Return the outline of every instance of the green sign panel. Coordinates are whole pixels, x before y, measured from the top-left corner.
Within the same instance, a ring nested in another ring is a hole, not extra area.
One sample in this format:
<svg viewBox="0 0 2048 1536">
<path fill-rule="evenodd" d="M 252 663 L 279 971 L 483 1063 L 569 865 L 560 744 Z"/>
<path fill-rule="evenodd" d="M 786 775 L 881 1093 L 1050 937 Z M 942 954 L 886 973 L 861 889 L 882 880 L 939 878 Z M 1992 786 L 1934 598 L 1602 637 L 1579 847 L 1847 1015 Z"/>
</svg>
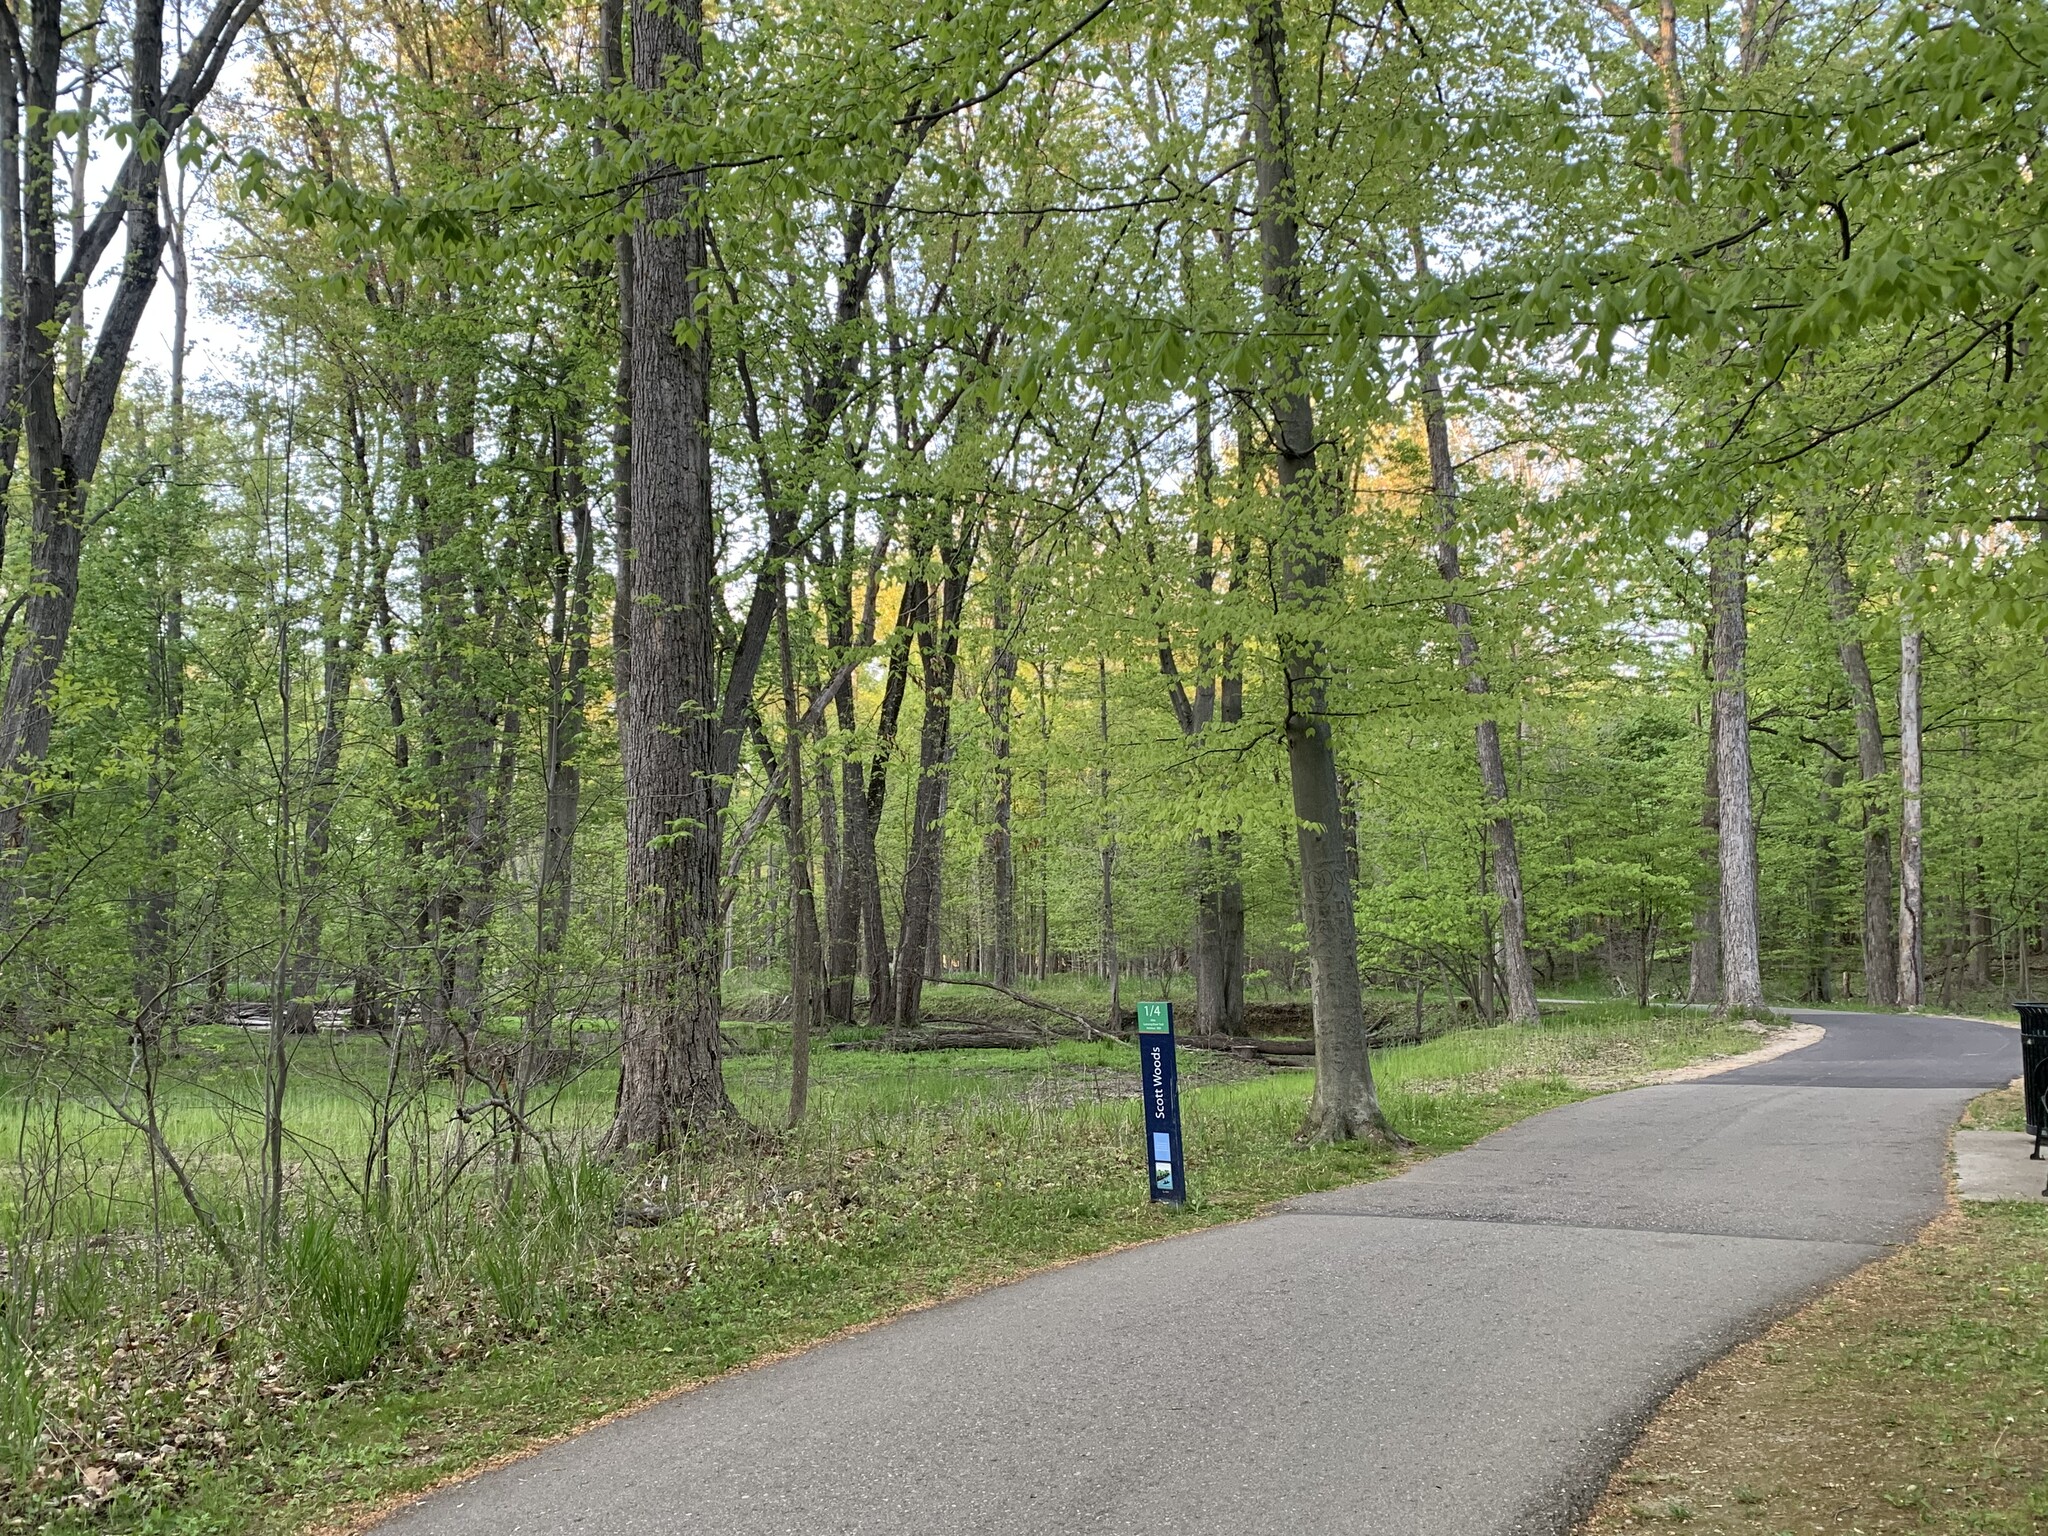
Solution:
<svg viewBox="0 0 2048 1536">
<path fill-rule="evenodd" d="M 1170 1006 L 1167 1002 L 1140 1002 L 1137 1006 L 1137 1027 L 1140 1033 L 1172 1033 Z"/>
</svg>

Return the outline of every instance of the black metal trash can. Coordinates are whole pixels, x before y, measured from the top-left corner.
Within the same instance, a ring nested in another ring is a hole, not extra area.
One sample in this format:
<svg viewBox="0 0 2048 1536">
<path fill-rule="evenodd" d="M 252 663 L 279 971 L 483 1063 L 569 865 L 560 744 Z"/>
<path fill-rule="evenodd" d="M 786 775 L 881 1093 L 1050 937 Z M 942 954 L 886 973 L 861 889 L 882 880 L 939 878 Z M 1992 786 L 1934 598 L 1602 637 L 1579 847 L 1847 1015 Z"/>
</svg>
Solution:
<svg viewBox="0 0 2048 1536">
<path fill-rule="evenodd" d="M 2031 1159 L 2041 1160 L 2044 1141 L 2048 1141 L 2048 1002 L 2017 1002 L 2016 1006 L 2020 1019 L 2023 1073 L 2023 1096 L 2026 1132 L 2035 1139 Z"/>
</svg>

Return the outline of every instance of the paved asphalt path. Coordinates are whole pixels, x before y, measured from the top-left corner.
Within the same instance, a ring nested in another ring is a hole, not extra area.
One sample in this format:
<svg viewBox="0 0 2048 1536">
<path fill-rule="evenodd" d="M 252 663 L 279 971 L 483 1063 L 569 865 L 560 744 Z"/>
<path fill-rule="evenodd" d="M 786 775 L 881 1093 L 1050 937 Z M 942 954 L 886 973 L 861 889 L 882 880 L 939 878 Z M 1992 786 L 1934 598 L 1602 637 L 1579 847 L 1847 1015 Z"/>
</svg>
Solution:
<svg viewBox="0 0 2048 1536">
<path fill-rule="evenodd" d="M 1475 1536 L 1566 1531 L 1654 1407 L 1682 1378 L 1835 1278 L 1909 1238 L 1944 1202 L 1944 1136 L 1971 1095 L 2017 1075 L 2016 1032 L 1970 1021 L 1827 1013 L 1822 1042 L 1774 1061 L 1694 1083 L 1638 1089 L 1552 1110 L 1394 1179 L 1295 1200 L 1271 1215 L 1049 1272 L 726 1378 L 430 1497 L 379 1527 L 384 1536 L 497 1536 L 548 1531 L 614 1536 L 1069 1536 Z"/>
</svg>

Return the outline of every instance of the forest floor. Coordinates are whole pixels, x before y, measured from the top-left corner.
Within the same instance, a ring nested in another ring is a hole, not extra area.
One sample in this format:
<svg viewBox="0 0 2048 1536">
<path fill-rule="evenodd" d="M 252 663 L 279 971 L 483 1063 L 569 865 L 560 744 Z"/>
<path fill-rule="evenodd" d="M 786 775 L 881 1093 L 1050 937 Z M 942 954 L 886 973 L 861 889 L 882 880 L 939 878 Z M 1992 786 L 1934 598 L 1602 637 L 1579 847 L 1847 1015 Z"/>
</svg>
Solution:
<svg viewBox="0 0 2048 1536">
<path fill-rule="evenodd" d="M 809 1117 L 800 1131 L 673 1166 L 645 1188 L 623 1190 L 587 1165 L 565 1171 L 519 1210 L 490 1207 L 488 1185 L 415 1230 L 423 1262 L 403 1341 L 366 1379 L 319 1390 L 295 1380 L 291 1311 L 250 1297 L 176 1292 L 144 1311 L 124 1304 L 106 1243 L 81 1249 L 81 1268 L 52 1281 L 79 1293 L 62 1307 L 74 1325 L 42 1348 L 44 1439 L 29 1477 L 0 1468 L 0 1520 L 15 1530 L 274 1531 L 346 1525 L 370 1508 L 704 1378 L 902 1311 L 983 1288 L 1044 1266 L 1249 1215 L 1277 1199 L 1386 1175 L 1398 1160 L 1360 1146 L 1309 1148 L 1296 1143 L 1311 1077 L 1190 1051 L 1185 1108 L 1191 1200 L 1181 1211 L 1149 1206 L 1133 1152 L 1139 1141 L 1134 1047 L 1100 1040 L 1026 1050 L 887 1052 L 860 1047 L 819 1051 Z M 1578 1007 L 1537 1030 L 1463 1030 L 1375 1055 L 1383 1102 L 1420 1157 L 1455 1148 L 1526 1115 L 1689 1062 L 1753 1049 L 1757 1033 L 1690 1013 Z M 734 1096 L 759 1124 L 772 1123 L 787 1091 L 787 1057 L 769 1051 L 733 1062 Z M 616 1213 L 644 1197 L 662 1207 L 656 1225 L 619 1227 Z M 600 1085 L 578 1089 L 572 1103 L 609 1103 Z"/>
<path fill-rule="evenodd" d="M 1900 1536 L 1909 1532 L 2033 1533 L 2048 1529 L 2048 1206 L 2015 1202 L 1969 1203 L 1949 1211 L 1907 1249 L 1857 1272 L 1811 1305 L 1706 1369 L 1667 1402 L 1611 1483 L 1580 1536 L 1609 1536 L 1682 1524 L 1707 1536 Z M 1966 1129 L 2016 1129 L 2020 1116 L 2018 1092 L 2006 1088 L 1979 1098 L 1963 1118 Z"/>
</svg>

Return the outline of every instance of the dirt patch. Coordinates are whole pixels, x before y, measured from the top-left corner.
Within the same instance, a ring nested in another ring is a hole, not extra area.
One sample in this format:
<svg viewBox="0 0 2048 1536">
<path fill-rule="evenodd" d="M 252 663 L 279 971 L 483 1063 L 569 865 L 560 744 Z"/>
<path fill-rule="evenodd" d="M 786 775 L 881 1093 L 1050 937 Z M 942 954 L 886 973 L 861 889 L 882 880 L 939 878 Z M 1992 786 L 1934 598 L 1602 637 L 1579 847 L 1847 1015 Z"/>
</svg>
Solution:
<svg viewBox="0 0 2048 1536">
<path fill-rule="evenodd" d="M 1752 1051 L 1655 1073 L 1645 1079 L 1646 1084 L 1680 1083 L 1706 1079 L 1726 1072 L 1767 1062 L 1816 1043 L 1825 1035 L 1825 1028 L 1816 1024 L 1799 1024 L 1768 1032 L 1764 1043 Z"/>
<path fill-rule="evenodd" d="M 2048 1212 L 2008 1206 L 1948 1213 L 1908 1250 L 1854 1274 L 1810 1307 L 1709 1367 L 1667 1401 L 1580 1530 L 1580 1536 L 1609 1536 L 1678 1524 L 1721 1536 L 1900 1536 L 1909 1532 L 2041 1532 L 2048 1523 Z"/>
</svg>

